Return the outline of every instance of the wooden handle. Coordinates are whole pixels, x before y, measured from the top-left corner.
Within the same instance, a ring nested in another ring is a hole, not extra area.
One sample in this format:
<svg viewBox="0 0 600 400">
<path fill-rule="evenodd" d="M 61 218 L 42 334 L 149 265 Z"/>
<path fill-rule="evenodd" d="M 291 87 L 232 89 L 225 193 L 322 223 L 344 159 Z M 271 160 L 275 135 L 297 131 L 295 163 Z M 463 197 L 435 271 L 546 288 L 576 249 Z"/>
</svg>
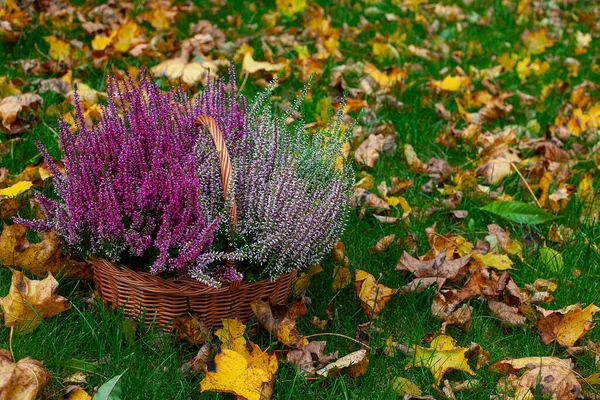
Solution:
<svg viewBox="0 0 600 400">
<path fill-rule="evenodd" d="M 224 191 L 224 200 L 227 202 L 230 182 L 232 174 L 232 166 L 229 153 L 221 131 L 215 119 L 209 116 L 204 115 L 196 118 L 196 123 L 203 126 L 206 126 L 212 138 L 218 153 L 220 165 L 223 191 Z M 234 225 L 238 223 L 235 198 L 232 198 L 232 206 L 230 212 Z"/>
</svg>

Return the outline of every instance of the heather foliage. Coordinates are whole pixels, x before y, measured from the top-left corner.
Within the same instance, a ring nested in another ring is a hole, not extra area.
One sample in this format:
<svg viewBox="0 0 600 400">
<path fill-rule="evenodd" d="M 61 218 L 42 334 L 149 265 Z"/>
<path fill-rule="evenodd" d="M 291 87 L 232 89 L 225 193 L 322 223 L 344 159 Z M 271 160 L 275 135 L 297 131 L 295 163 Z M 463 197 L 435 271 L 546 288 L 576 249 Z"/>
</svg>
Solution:
<svg viewBox="0 0 600 400">
<path fill-rule="evenodd" d="M 75 133 L 64 121 L 60 121 L 60 143 L 64 154 L 65 174 L 61 173 L 44 148 L 40 146 L 40 150 L 55 177 L 55 187 L 60 200 L 53 200 L 38 194 L 38 199 L 46 214 L 45 221 L 16 221 L 41 230 L 55 230 L 64 241 L 78 252 L 107 258 L 113 261 L 126 261 L 134 257 L 138 261 L 148 261 L 151 273 L 160 273 L 167 270 L 185 273 L 192 265 L 202 261 L 202 256 L 210 248 L 219 220 L 217 215 L 205 216 L 201 199 L 206 198 L 214 186 L 210 178 L 204 175 L 200 180 L 196 175 L 199 162 L 195 150 L 199 128 L 192 122 L 196 113 L 208 114 L 223 121 L 224 131 L 230 141 L 236 141 L 244 127 L 243 106 L 235 102 L 235 93 L 227 95 L 228 86 L 221 80 L 211 83 L 208 90 L 196 99 L 192 106 L 186 95 L 180 91 L 161 92 L 160 87 L 144 76 L 138 85 L 131 78 L 118 83 L 115 78 L 109 78 L 107 106 L 103 108 L 100 121 L 91 129 L 86 127 L 77 96 L 75 102 L 77 116 Z"/>
<path fill-rule="evenodd" d="M 232 159 L 234 175 L 230 185 L 237 204 L 238 224 L 228 223 L 228 239 L 234 249 L 228 255 L 242 261 L 240 265 L 245 276 L 251 272 L 273 278 L 282 273 L 311 265 L 319 261 L 324 254 L 330 250 L 343 232 L 347 217 L 349 190 L 353 180 L 353 171 L 342 156 L 342 145 L 348 141 L 341 125 L 343 117 L 342 107 L 328 127 L 313 133 L 305 132 L 303 120 L 287 125 L 286 120 L 296 111 L 304 97 L 298 97 L 288 112 L 280 116 L 273 115 L 273 106 L 270 101 L 271 87 L 256 98 L 249 108 L 247 119 L 247 130 L 249 134 L 240 142 L 227 144 L 235 149 Z"/>
</svg>

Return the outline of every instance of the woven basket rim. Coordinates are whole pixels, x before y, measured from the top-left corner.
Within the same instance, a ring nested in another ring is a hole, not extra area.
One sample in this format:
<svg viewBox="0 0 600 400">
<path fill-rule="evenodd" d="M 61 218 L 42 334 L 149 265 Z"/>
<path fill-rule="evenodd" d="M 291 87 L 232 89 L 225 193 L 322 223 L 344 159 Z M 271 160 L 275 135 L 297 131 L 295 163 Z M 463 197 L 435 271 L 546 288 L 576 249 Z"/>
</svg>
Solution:
<svg viewBox="0 0 600 400">
<path fill-rule="evenodd" d="M 118 270 L 119 274 L 118 280 L 126 280 L 129 286 L 142 286 L 144 291 L 157 294 L 166 294 L 183 297 L 189 297 L 209 293 L 227 292 L 237 290 L 239 287 L 249 285 L 261 285 L 271 282 L 275 282 L 297 274 L 297 270 L 293 270 L 283 274 L 272 280 L 266 279 L 251 282 L 246 279 L 238 282 L 224 282 L 218 287 L 210 286 L 202 282 L 189 277 L 177 278 L 163 278 L 152 274 L 138 268 L 115 263 L 103 258 L 92 256 L 91 260 L 94 267 L 94 274 L 97 273 L 98 268 L 107 272 L 106 269 Z"/>
</svg>

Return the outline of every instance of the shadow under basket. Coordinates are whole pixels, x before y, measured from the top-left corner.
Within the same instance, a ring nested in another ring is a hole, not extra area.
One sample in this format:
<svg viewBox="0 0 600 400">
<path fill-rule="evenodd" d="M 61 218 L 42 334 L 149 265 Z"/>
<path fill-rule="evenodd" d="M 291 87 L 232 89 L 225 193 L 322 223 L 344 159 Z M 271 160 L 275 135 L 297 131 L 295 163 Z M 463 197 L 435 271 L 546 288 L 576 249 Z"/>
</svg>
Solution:
<svg viewBox="0 0 600 400">
<path fill-rule="evenodd" d="M 145 312 L 145 322 L 147 326 L 155 322 L 157 326 L 163 327 L 177 318 L 193 313 L 198 319 L 211 328 L 218 328 L 222 326 L 222 320 L 226 318 L 237 318 L 246 324 L 254 315 L 250 303 L 256 299 L 268 300 L 275 305 L 284 305 L 290 296 L 293 282 L 297 274 L 295 270 L 282 275 L 273 281 L 267 280 L 252 282 L 243 281 L 224 284 L 220 288 L 215 288 L 190 278 L 164 279 L 143 271 L 137 271 L 127 267 L 116 265 L 104 259 L 92 258 L 94 281 L 101 298 L 116 307 L 122 307 L 127 315 L 137 319 Z"/>
</svg>

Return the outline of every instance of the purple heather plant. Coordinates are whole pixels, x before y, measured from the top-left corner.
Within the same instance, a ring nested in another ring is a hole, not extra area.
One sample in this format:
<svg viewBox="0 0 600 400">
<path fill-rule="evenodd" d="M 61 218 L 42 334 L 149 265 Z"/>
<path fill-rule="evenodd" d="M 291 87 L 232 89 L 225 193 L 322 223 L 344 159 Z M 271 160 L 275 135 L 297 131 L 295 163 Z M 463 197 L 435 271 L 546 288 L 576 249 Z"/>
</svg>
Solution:
<svg viewBox="0 0 600 400">
<path fill-rule="evenodd" d="M 156 275 L 167 270 L 186 275 L 189 269 L 207 271 L 207 263 L 214 259 L 208 253 L 221 219 L 218 210 L 224 203 L 217 198 L 222 192 L 218 172 L 197 166 L 214 166 L 211 162 L 205 163 L 202 158 L 211 156 L 199 142 L 199 128 L 193 120 L 199 115 L 209 115 L 216 119 L 233 150 L 244 136 L 246 127 L 246 107 L 243 98 L 239 101 L 234 84 L 227 84 L 221 79 L 209 81 L 205 91 L 190 101 L 183 91 L 175 89 L 163 94 L 158 85 L 143 74 L 138 85 L 130 77 L 119 83 L 113 76 L 108 80 L 108 103 L 102 110 L 100 121 L 91 129 L 86 127 L 79 97 L 75 96 L 76 127 L 73 131 L 63 119 L 59 123 L 59 140 L 64 156 L 65 174 L 61 172 L 44 147 L 39 143 L 39 149 L 54 176 L 54 186 L 59 199 L 54 200 L 38 193 L 37 198 L 46 215 L 46 219 L 33 221 L 15 218 L 16 222 L 41 231 L 55 230 L 68 246 L 83 254 L 103 257 L 116 262 L 138 257 L 150 260 L 149 270 Z M 217 282 L 208 273 L 196 276 L 212 286 Z M 221 268 L 215 271 L 215 276 L 231 278 L 235 276 Z"/>
</svg>

